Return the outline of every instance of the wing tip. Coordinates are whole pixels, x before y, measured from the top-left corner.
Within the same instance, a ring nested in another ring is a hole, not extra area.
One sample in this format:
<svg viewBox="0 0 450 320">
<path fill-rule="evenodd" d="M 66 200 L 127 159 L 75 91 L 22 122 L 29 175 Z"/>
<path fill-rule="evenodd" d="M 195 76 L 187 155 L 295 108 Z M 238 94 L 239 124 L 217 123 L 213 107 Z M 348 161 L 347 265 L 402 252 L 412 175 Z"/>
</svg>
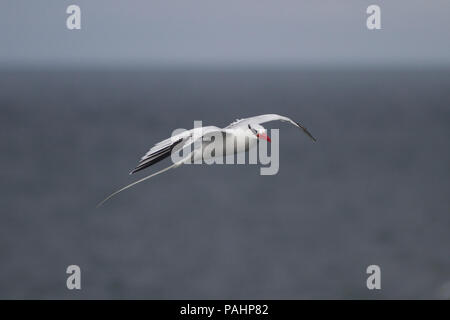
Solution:
<svg viewBox="0 0 450 320">
<path fill-rule="evenodd" d="M 299 127 L 300 128 L 302 129 L 304 133 L 310 137 L 314 142 L 317 142 L 317 140 L 307 129 L 307 128 L 302 125 L 298 122 L 295 122 Z"/>
<path fill-rule="evenodd" d="M 142 166 L 138 166 L 134 169 L 129 172 L 129 175 L 131 175 L 148 167 L 153 163 L 150 162 L 146 164 L 145 164 Z"/>
</svg>

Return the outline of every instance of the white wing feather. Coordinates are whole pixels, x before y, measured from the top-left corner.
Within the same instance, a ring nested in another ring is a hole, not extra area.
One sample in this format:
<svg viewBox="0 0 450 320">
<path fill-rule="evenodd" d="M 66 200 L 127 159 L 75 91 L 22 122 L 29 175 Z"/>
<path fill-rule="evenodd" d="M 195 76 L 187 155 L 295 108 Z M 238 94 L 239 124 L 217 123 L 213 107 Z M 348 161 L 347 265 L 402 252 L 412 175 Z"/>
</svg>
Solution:
<svg viewBox="0 0 450 320">
<path fill-rule="evenodd" d="M 230 129 L 240 127 L 246 127 L 253 124 L 260 124 L 272 121 L 281 121 L 288 122 L 303 130 L 303 132 L 307 135 L 314 141 L 317 141 L 308 130 L 302 125 L 298 122 L 294 121 L 287 117 L 275 114 L 264 114 L 266 115 L 261 115 L 253 117 L 238 120 L 225 127 Z"/>
</svg>

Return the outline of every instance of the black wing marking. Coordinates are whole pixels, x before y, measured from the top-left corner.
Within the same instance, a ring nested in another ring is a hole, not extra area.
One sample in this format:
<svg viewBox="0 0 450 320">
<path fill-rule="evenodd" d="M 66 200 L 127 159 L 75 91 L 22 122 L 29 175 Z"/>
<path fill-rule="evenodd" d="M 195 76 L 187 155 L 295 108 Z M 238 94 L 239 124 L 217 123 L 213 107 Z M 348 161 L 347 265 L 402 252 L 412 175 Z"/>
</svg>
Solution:
<svg viewBox="0 0 450 320">
<path fill-rule="evenodd" d="M 298 127 L 302 129 L 305 134 L 307 135 L 315 142 L 317 141 L 307 129 L 307 128 L 302 125 L 298 122 L 294 122 L 298 125 Z"/>
<path fill-rule="evenodd" d="M 183 141 L 183 138 L 180 138 L 172 143 L 159 148 L 153 151 L 150 150 L 140 161 L 137 167 L 130 172 L 130 174 L 132 174 L 142 170 L 170 156 L 172 151 L 176 145 Z"/>
</svg>

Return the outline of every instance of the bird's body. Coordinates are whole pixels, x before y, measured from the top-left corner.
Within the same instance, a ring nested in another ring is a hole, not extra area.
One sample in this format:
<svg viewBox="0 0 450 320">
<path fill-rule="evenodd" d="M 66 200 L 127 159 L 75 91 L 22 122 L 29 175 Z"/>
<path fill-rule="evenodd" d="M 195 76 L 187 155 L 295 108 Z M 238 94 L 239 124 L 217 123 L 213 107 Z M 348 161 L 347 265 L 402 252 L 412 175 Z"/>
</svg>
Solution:
<svg viewBox="0 0 450 320">
<path fill-rule="evenodd" d="M 188 149 L 187 155 L 175 162 L 170 166 L 137 181 L 115 192 L 102 201 L 99 206 L 114 195 L 139 183 L 170 169 L 175 168 L 186 163 L 196 163 L 213 158 L 231 156 L 238 153 L 245 152 L 253 148 L 258 144 L 258 140 L 262 140 L 271 141 L 267 135 L 267 131 L 261 124 L 266 122 L 278 120 L 288 122 L 303 130 L 310 138 L 316 141 L 306 128 L 289 118 L 274 114 L 267 114 L 249 118 L 239 119 L 224 128 L 220 128 L 215 126 L 211 126 L 196 128 L 182 132 L 155 144 L 141 159 L 135 169 L 129 173 L 132 174 L 142 170 L 172 155 L 173 152 L 177 152 L 181 149 Z M 210 145 L 214 148 L 214 153 L 207 152 Z"/>
<path fill-rule="evenodd" d="M 202 148 L 194 149 L 194 157 L 185 161 L 193 161 L 195 164 L 195 161 L 209 160 L 215 158 L 221 158 L 235 155 L 236 154 L 248 151 L 256 146 L 258 142 L 258 138 L 252 133 L 248 130 L 244 130 L 240 128 L 230 130 L 222 129 L 221 132 L 221 139 L 220 144 L 214 141 L 215 152 L 213 155 L 208 152 L 207 146 L 211 144 L 211 141 L 202 141 Z"/>
</svg>

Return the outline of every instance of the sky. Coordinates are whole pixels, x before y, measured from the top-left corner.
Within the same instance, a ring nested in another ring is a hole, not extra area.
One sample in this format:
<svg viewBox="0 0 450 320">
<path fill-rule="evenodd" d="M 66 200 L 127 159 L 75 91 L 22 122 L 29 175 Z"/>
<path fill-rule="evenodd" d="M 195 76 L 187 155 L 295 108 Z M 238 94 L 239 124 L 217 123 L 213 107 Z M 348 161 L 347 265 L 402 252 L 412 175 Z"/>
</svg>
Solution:
<svg viewBox="0 0 450 320">
<path fill-rule="evenodd" d="M 66 66 L 101 65 L 128 66 L 195 65 L 378 65 L 450 65 L 450 0 L 397 0 L 393 1 L 367 0 L 334 1 L 330 0 L 154 0 L 44 0 L 36 1 L 14 0 L 2 0 L 0 4 L 0 66 L 31 65 L 62 65 Z M 368 30 L 366 26 L 367 8 L 372 3 L 381 7 L 381 30 Z M 75 4 L 81 8 L 81 30 L 68 30 L 66 26 L 67 6 Z"/>
</svg>

